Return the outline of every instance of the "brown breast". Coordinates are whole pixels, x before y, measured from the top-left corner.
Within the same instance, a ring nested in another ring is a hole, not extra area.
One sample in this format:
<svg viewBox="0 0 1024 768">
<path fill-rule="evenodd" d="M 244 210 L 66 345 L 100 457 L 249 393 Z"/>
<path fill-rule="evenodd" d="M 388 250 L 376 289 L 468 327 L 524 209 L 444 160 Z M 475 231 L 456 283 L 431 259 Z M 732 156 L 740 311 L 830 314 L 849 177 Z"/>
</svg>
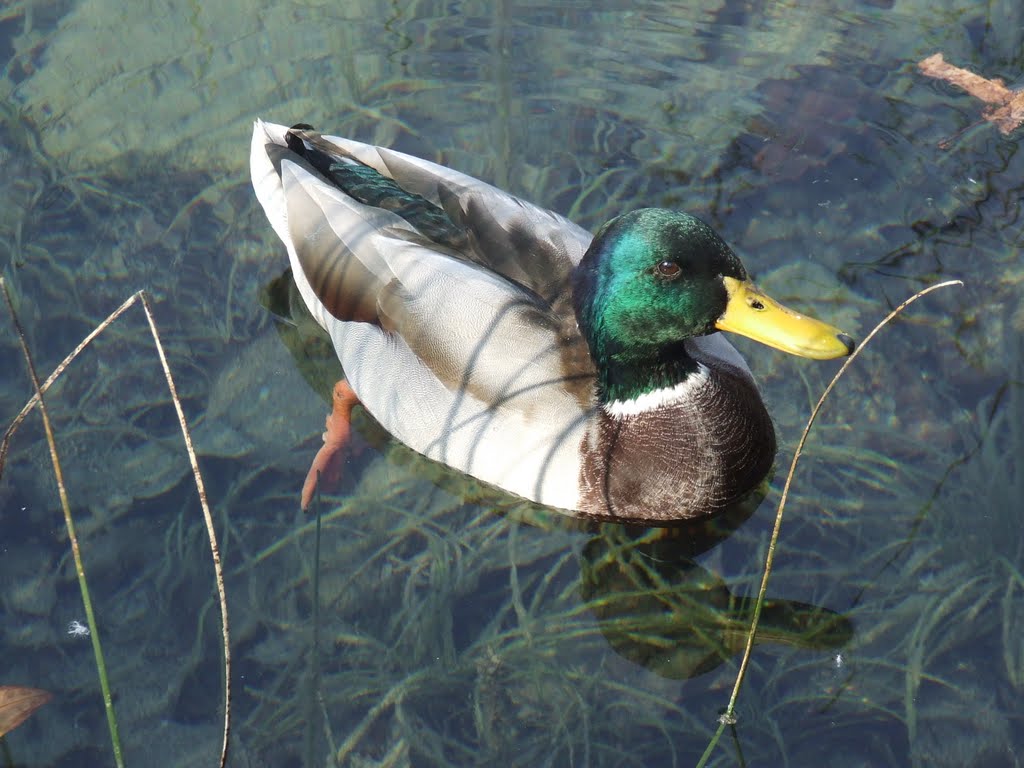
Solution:
<svg viewBox="0 0 1024 768">
<path fill-rule="evenodd" d="M 687 519 L 717 514 L 745 496 L 762 481 L 773 464 L 776 446 L 772 422 L 752 381 L 744 373 L 730 369 L 712 370 L 706 382 L 682 402 L 667 405 L 655 410 L 623 417 L 611 416 L 600 408 L 581 444 L 581 513 L 617 519 L 660 521 Z"/>
</svg>

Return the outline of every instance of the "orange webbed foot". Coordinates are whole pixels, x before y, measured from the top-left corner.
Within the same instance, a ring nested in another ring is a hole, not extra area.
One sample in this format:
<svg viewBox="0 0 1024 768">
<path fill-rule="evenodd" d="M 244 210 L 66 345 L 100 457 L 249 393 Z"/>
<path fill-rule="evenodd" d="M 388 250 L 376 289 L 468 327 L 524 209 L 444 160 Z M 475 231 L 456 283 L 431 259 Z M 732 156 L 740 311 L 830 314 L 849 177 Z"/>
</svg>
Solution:
<svg viewBox="0 0 1024 768">
<path fill-rule="evenodd" d="M 348 444 L 351 433 L 351 414 L 353 409 L 359 402 L 358 398 L 347 382 L 343 378 L 335 384 L 332 395 L 332 411 L 326 418 L 323 440 L 324 444 L 315 456 L 305 480 L 301 495 L 301 508 L 306 511 L 310 505 L 319 480 L 320 489 L 329 491 L 334 489 L 340 481 L 345 448 Z"/>
</svg>

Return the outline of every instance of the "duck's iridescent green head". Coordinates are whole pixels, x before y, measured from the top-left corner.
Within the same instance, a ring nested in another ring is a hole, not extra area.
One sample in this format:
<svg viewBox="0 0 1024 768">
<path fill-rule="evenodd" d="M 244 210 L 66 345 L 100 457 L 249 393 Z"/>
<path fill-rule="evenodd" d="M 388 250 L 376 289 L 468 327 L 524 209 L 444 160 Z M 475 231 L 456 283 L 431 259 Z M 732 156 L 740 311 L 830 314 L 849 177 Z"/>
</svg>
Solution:
<svg viewBox="0 0 1024 768">
<path fill-rule="evenodd" d="M 663 346 L 715 331 L 714 323 L 725 311 L 729 297 L 722 279 L 723 275 L 745 281 L 746 273 L 738 258 L 707 224 L 688 214 L 659 209 L 644 209 L 622 215 L 608 222 L 598 233 L 575 273 L 574 298 L 581 329 L 591 342 L 598 357 L 603 353 L 622 361 L 647 358 Z"/>
<path fill-rule="evenodd" d="M 697 368 L 682 348 L 683 340 L 721 330 L 733 331 L 791 353 L 823 360 L 851 354 L 853 340 L 833 327 L 788 310 L 758 290 L 749 279 L 741 261 L 711 227 L 689 214 L 661 209 L 642 209 L 614 218 L 600 230 L 573 275 L 573 296 L 577 319 L 599 371 L 604 398 L 633 397 L 651 389 L 676 384 Z"/>
</svg>

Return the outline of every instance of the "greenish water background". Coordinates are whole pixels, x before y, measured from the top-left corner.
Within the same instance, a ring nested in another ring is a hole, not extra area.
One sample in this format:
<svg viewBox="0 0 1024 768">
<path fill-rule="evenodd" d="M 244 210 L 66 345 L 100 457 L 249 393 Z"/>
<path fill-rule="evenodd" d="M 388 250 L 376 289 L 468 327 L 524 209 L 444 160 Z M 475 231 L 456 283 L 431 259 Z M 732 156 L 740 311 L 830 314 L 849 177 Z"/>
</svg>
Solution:
<svg viewBox="0 0 1024 768">
<path fill-rule="evenodd" d="M 896 303 L 926 284 L 956 276 L 967 285 L 928 297 L 878 339 L 841 384 L 813 434 L 788 511 L 770 595 L 828 608 L 850 619 L 852 635 L 815 649 L 759 645 L 733 737 L 718 748 L 713 765 L 1017 765 L 1023 745 L 1024 585 L 1020 517 L 1024 453 L 1019 246 L 1022 238 L 1020 133 L 1006 137 L 979 120 L 980 104 L 956 89 L 920 77 L 914 62 L 940 50 L 950 62 L 1020 85 L 1024 68 L 1024 10 L 1009 0 L 643 3 L 301 2 L 11 2 L 0 10 L 0 254 L 40 369 L 47 372 L 101 319 L 138 288 L 150 290 L 199 449 L 223 543 L 235 662 L 234 765 L 380 765 L 692 765 L 704 749 L 735 674 L 735 659 L 703 669 L 662 663 L 683 641 L 665 640 L 657 662 L 624 652 L 622 636 L 665 637 L 649 626 L 610 621 L 605 611 L 628 557 L 595 567 L 620 531 L 581 531 L 555 521 L 524 520 L 513 507 L 393 446 L 365 421 L 342 496 L 326 503 L 320 566 L 318 662 L 313 650 L 313 529 L 297 509 L 297 490 L 320 433 L 326 403 L 302 378 L 258 297 L 286 260 L 249 189 L 246 166 L 252 118 L 305 123 L 445 162 L 595 227 L 613 214 L 640 205 L 680 206 L 711 221 L 769 292 L 860 337 Z M 49 398 L 89 572 L 129 765 L 213 765 L 220 742 L 220 641 L 207 543 L 176 424 L 141 314 L 132 311 L 75 364 Z M 66 634 L 67 623 L 83 617 L 42 433 L 34 418 L 17 436 L 0 488 L 0 683 L 45 687 L 57 697 L 6 740 L 18 766 L 112 764 L 89 642 Z M 666 581 L 709 596 L 712 607 L 755 591 L 782 477 L 736 533 L 709 551 L 668 560 Z M 788 357 L 739 340 L 776 418 L 784 467 L 812 403 L 836 367 Z M 12 419 L 31 392 L 9 322 L 0 322 L 0 414 Z M 679 612 L 675 624 L 700 624 L 691 612 Z"/>
</svg>

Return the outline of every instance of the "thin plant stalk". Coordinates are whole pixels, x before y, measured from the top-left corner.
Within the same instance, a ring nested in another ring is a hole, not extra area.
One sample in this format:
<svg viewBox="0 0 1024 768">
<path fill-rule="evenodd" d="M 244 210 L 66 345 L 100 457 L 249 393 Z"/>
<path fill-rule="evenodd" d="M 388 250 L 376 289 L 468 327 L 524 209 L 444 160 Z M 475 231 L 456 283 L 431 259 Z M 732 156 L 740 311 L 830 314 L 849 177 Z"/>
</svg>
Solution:
<svg viewBox="0 0 1024 768">
<path fill-rule="evenodd" d="M 315 766 L 315 752 L 317 744 L 317 707 L 320 691 L 320 647 L 319 643 L 320 623 L 320 575 L 319 570 L 322 527 L 322 507 L 320 495 L 320 474 L 318 471 L 314 503 L 316 518 L 312 580 L 312 645 L 309 672 L 309 684 L 307 708 L 306 737 L 306 766 Z"/>
<path fill-rule="evenodd" d="M 226 768 L 229 746 L 231 703 L 231 655 L 229 637 L 229 623 L 223 571 L 213 518 L 208 503 L 204 483 L 185 416 L 145 291 L 136 293 L 140 300 L 149 325 L 171 397 L 176 411 L 192 469 L 195 483 L 207 530 L 215 576 L 221 614 L 224 664 L 224 713 L 222 746 L 219 765 Z"/>
<path fill-rule="evenodd" d="M 59 364 L 25 405 L 9 427 L 0 443 L 0 476 L 2 476 L 3 469 L 11 440 L 23 421 L 38 404 L 40 396 L 45 393 L 60 376 L 71 362 L 108 326 L 136 302 L 139 294 L 134 294 L 112 313 L 80 342 L 72 352 Z"/>
<path fill-rule="evenodd" d="M 100 683 L 115 762 L 118 768 L 124 768 L 124 762 L 116 718 L 99 635 L 81 554 L 51 423 L 42 395 L 40 383 L 23 331 L 4 279 L 0 276 L 0 284 L 36 394 L 51 458 L 67 531 L 71 545 L 77 578 L 80 588 Z"/>
<path fill-rule="evenodd" d="M 825 389 L 814 407 L 797 444 L 780 499 L 766 557 L 763 573 L 745 648 L 731 695 L 725 711 L 719 718 L 719 726 L 696 767 L 702 768 L 710 757 L 726 726 L 736 723 L 735 705 L 748 667 L 754 644 L 762 607 L 764 602 L 782 522 L 783 514 L 790 490 L 795 471 L 810 431 L 824 403 L 839 380 L 872 339 L 891 321 L 917 300 L 936 290 L 955 285 L 964 285 L 961 280 L 949 280 L 925 288 L 905 300 L 876 325 L 852 354 L 843 364 Z"/>
<path fill-rule="evenodd" d="M 84 578 L 77 541 L 74 532 L 48 417 L 42 402 L 42 395 L 64 371 L 71 362 L 102 332 L 137 301 L 142 305 L 176 412 L 190 462 L 209 538 L 221 613 L 224 663 L 224 713 L 223 736 L 219 767 L 224 768 L 227 761 L 230 731 L 231 699 L 231 657 L 226 593 L 222 566 L 213 518 L 208 503 L 205 488 L 185 416 L 147 297 L 144 291 L 136 292 L 95 328 L 57 367 L 44 383 L 40 384 L 33 365 L 4 279 L 0 276 L 0 284 L 17 330 L 35 387 L 35 393 L 7 430 L 0 446 L 0 475 L 2 473 L 10 441 L 25 417 L 38 405 L 42 413 L 64 507 L 90 629 L 108 711 L 108 721 L 113 715 L 102 658 L 99 654 L 99 640 Z M 115 725 L 112 734 L 118 766 L 123 766 Z"/>
</svg>

